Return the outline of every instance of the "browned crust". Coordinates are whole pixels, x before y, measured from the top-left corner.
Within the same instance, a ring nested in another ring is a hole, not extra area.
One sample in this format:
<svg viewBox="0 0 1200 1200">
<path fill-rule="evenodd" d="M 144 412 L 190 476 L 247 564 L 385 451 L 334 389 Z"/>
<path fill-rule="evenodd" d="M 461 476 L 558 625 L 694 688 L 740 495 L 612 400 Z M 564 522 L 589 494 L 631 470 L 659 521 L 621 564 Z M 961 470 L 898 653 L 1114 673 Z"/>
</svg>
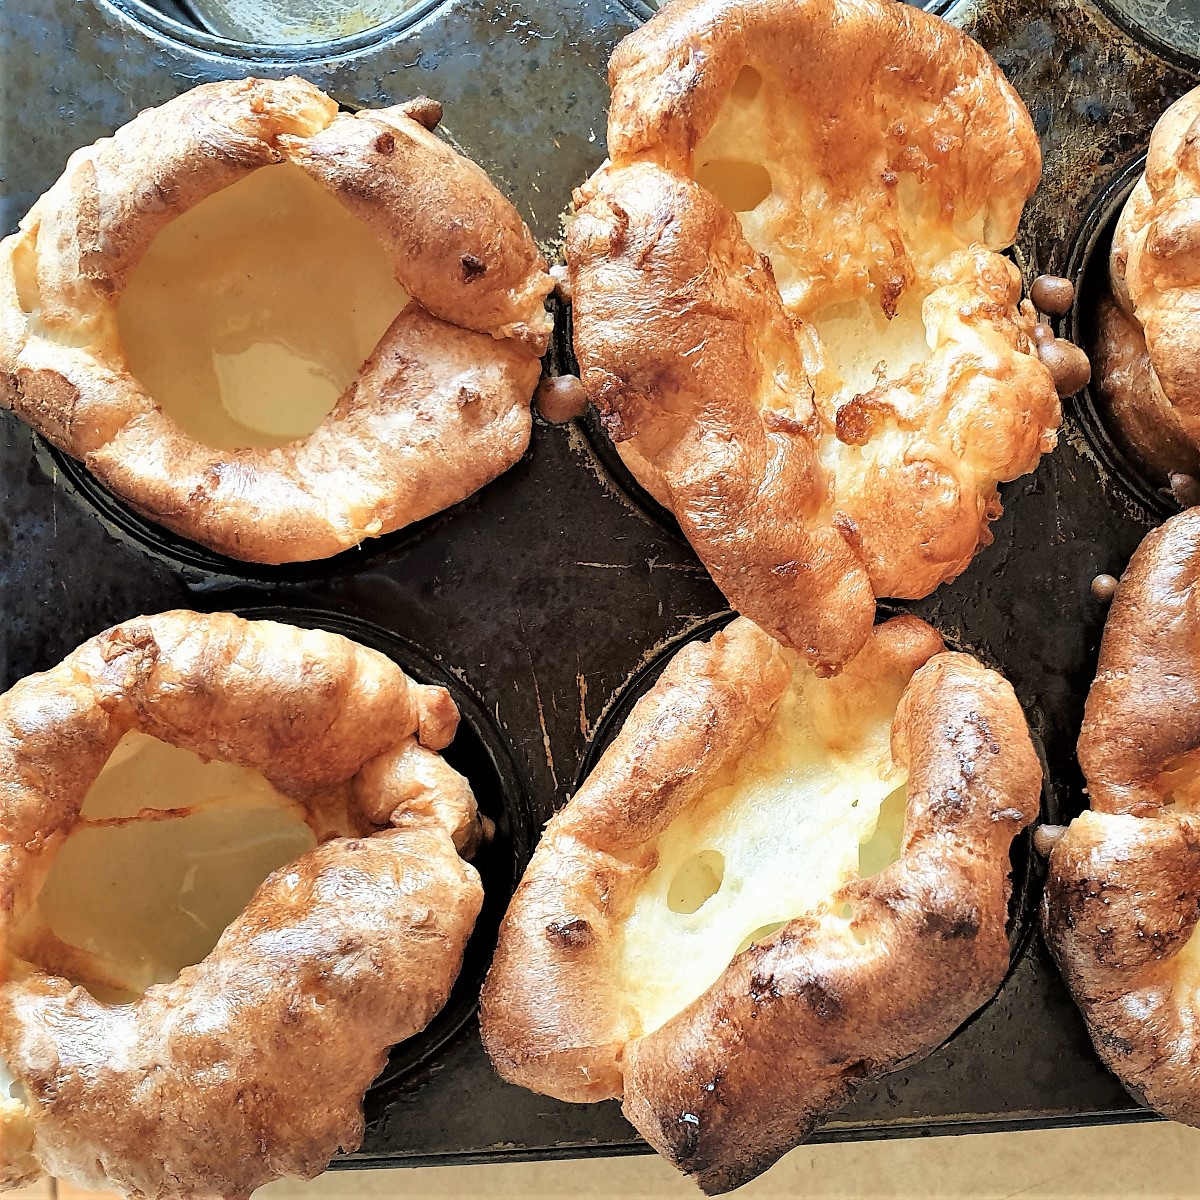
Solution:
<svg viewBox="0 0 1200 1200">
<path fill-rule="evenodd" d="M 414 684 L 388 659 L 335 634 L 179 611 L 128 621 L 90 640 L 50 671 L 20 681 L 0 702 L 0 1051 L 30 1109 L 25 1124 L 0 1111 L 1 1138 L 32 1125 L 32 1157 L 42 1169 L 82 1186 L 156 1198 L 208 1195 L 242 1198 L 273 1177 L 317 1175 L 337 1149 L 355 1149 L 362 1135 L 361 1097 L 395 1043 L 419 1031 L 446 1001 L 483 896 L 478 876 L 454 848 L 477 837 L 478 823 L 469 787 L 433 754 L 453 737 L 458 715 L 445 689 Z M 320 806 L 322 792 L 349 787 L 365 837 L 331 839 L 268 878 L 207 958 L 127 1007 L 99 1004 L 82 989 L 23 960 L 15 934 L 53 854 L 77 819 L 87 790 L 121 737 L 132 728 L 212 758 L 253 767 L 306 807 Z"/>
<path fill-rule="evenodd" d="M 328 418 L 308 438 L 284 448 L 215 451 L 180 435 L 173 421 L 157 407 L 133 417 L 110 441 L 82 458 L 88 468 L 141 513 L 222 553 L 244 560 L 276 562 L 321 558 L 436 513 L 468 497 L 518 460 L 527 447 L 531 423 L 527 400 L 540 373 L 540 363 L 512 343 L 454 329 L 412 305 L 399 316 Z"/>
<path fill-rule="evenodd" d="M 1052 850 L 1043 905 L 1043 925 L 1047 942 L 1083 1015 L 1098 1054 L 1136 1097 L 1171 1119 L 1200 1126 L 1200 1096 L 1196 1084 L 1200 1055 L 1195 1015 L 1197 968 L 1184 969 L 1178 954 L 1195 932 L 1200 908 L 1200 826 L 1192 814 L 1129 815 L 1087 811 L 1074 820 Z"/>
<path fill-rule="evenodd" d="M 1106 623 L 1094 682 L 1088 696 L 1078 749 L 1080 763 L 1087 778 L 1091 807 L 1100 812 L 1152 815 L 1164 804 L 1164 770 L 1175 760 L 1200 747 L 1200 622 L 1195 618 L 1196 587 L 1200 574 L 1200 508 L 1179 514 L 1148 535 L 1133 556 L 1121 580 Z"/>
<path fill-rule="evenodd" d="M 638 1021 L 630 1006 L 611 991 L 611 947 L 625 913 L 622 900 L 647 864 L 648 847 L 683 807 L 714 784 L 742 748 L 769 724 L 791 671 L 775 642 L 747 620 L 739 620 L 706 642 L 692 642 L 674 656 L 652 689 L 637 704 L 574 799 L 549 822 L 506 914 L 481 1000 L 481 1032 L 488 1052 L 503 1078 L 566 1100 L 585 1102 L 621 1095 L 620 1056 Z"/>
<path fill-rule="evenodd" d="M 1200 567 L 1200 510 L 1193 507 L 1147 535 L 1124 573 L 1105 627 L 1095 681 L 1089 694 L 1078 748 L 1092 807 L 1073 821 L 1052 850 L 1041 917 L 1047 941 L 1081 1011 L 1099 1055 L 1137 1097 L 1168 1117 L 1200 1126 L 1200 1044 L 1197 1040 L 1196 1001 L 1200 959 L 1194 950 L 1179 954 L 1196 930 L 1200 906 L 1200 823 L 1196 818 L 1195 751 L 1200 744 L 1200 627 L 1195 614 L 1196 577 Z"/>
<path fill-rule="evenodd" d="M 521 217 L 478 165 L 467 159 L 407 115 L 402 105 L 338 116 L 327 128 L 308 138 L 281 138 L 283 151 L 366 223 L 394 256 L 398 282 L 432 315 L 449 324 L 497 338 L 513 338 L 536 356 L 545 352 L 550 326 L 543 304 L 550 286 L 544 261 Z"/>
<path fill-rule="evenodd" d="M 823 508 L 828 484 L 816 450 L 820 424 L 795 339 L 769 272 L 742 236 L 736 217 L 695 185 L 648 163 L 626 169 L 576 217 L 568 239 L 573 281 L 575 345 L 585 385 L 609 432 L 619 441 L 636 436 L 638 455 L 648 457 L 665 485 L 671 508 L 714 580 L 740 612 L 823 666 L 841 667 L 860 648 L 874 621 L 875 600 L 864 565 Z M 761 412 L 753 390 L 768 369 L 778 383 L 791 382 L 790 412 Z"/>
<path fill-rule="evenodd" d="M 1200 476 L 1200 453 L 1175 410 L 1166 397 L 1151 365 L 1141 325 L 1107 295 L 1097 306 L 1094 356 L 1096 389 L 1107 416 L 1132 454 L 1152 472 L 1159 483 L 1165 485 L 1174 471 Z"/>
<path fill-rule="evenodd" d="M 480 168 L 453 151 L 398 107 L 349 115 L 310 84 L 294 77 L 283 81 L 237 80 L 204 85 L 141 115 L 111 136 L 73 155 L 64 173 L 0 249 L 0 402 L 90 469 L 130 505 L 174 531 L 237 558 L 274 563 L 324 557 L 457 503 L 512 465 L 529 444 L 529 404 L 551 324 L 542 302 L 553 284 L 528 229 Z M 390 256 L 396 278 L 415 301 L 389 329 L 337 407 L 312 436 L 279 449 L 219 451 L 197 444 L 166 417 L 129 371 L 116 329 L 115 306 L 125 282 L 156 234 L 172 218 L 263 165 L 291 160 L 370 226 Z"/>
<path fill-rule="evenodd" d="M 877 627 L 882 663 L 869 680 L 854 681 L 855 663 L 837 682 L 851 704 L 880 671 L 906 683 L 893 726 L 893 755 L 910 769 L 903 857 L 878 875 L 846 885 L 824 906 L 738 956 L 709 990 L 660 1029 L 642 1038 L 636 1014 L 613 991 L 613 942 L 637 880 L 650 870 L 653 842 L 689 798 L 710 785 L 768 723 L 790 672 L 773 641 L 743 618 L 708 643 L 689 645 L 635 709 L 578 796 L 551 823 L 508 912 L 482 1002 L 484 1042 L 502 1077 L 571 1101 L 623 1095 L 625 1113 L 652 1145 L 711 1192 L 726 1191 L 751 1179 L 803 1138 L 863 1080 L 934 1048 L 997 989 L 1010 961 L 1006 933 L 1010 842 L 1037 813 L 1041 774 L 1020 707 L 1005 680 L 964 655 L 942 653 L 938 635 L 913 617 Z M 845 903 L 855 910 L 849 925 L 830 916 Z"/>
<path fill-rule="evenodd" d="M 909 766 L 909 796 L 902 858 L 876 876 L 852 882 L 836 893 L 824 910 L 791 923 L 755 952 L 740 955 L 702 999 L 631 1048 L 625 1075 L 624 1112 L 649 1141 L 711 1194 L 734 1189 L 764 1170 L 810 1133 L 819 1119 L 844 1103 L 858 1084 L 932 1051 L 998 989 L 1010 961 L 1006 931 L 1010 841 L 1037 815 L 1041 774 L 1019 705 L 1006 682 L 965 655 L 939 655 L 917 672 L 902 699 L 893 730 L 894 754 Z M 853 906 L 856 916 L 840 930 L 821 918 L 844 903 Z M 888 996 L 886 1014 L 876 1003 Z"/>
<path fill-rule="evenodd" d="M 895 138 L 897 159 L 887 166 L 917 174 L 942 209 L 969 212 L 985 209 L 994 217 L 987 241 L 1005 245 L 1014 238 L 1022 206 L 1037 186 L 1042 161 L 1037 136 L 1022 101 L 987 53 L 957 28 L 921 10 L 890 0 L 680 0 L 619 44 L 609 65 L 613 96 L 607 142 L 614 163 L 651 156 L 679 173 L 690 173 L 692 151 L 714 122 L 743 65 L 766 66 L 793 92 L 803 97 L 814 127 L 824 134 L 812 148 L 823 174 L 836 181 L 835 205 L 863 192 L 894 209 L 896 200 L 878 178 L 875 151 L 885 137 Z M 881 127 L 879 112 L 904 119 L 902 131 Z M 902 243 L 890 248 L 903 258 Z"/>
<path fill-rule="evenodd" d="M 1200 444 L 1200 167 L 1195 151 L 1200 113 L 1200 89 L 1192 90 L 1169 107 L 1155 125 L 1149 145 L 1145 172 L 1126 203 L 1114 234 L 1110 264 L 1114 293 L 1123 311 L 1142 329 L 1160 403 L 1154 407 L 1167 413 L 1159 423 L 1158 440 L 1165 443 L 1183 434 L 1191 444 L 1191 458 Z M 1186 463 L 1170 464 L 1171 470 L 1188 470 Z"/>
<path fill-rule="evenodd" d="M 573 295 L 575 345 L 585 387 L 636 476 L 675 516 L 730 603 L 827 672 L 844 667 L 869 635 L 875 596 L 919 597 L 961 572 L 990 537 L 989 523 L 1001 513 L 996 484 L 1028 472 L 1054 444 L 1060 412 L 1054 386 L 1031 341 L 1036 316 L 1020 299 L 1020 275 L 993 251 L 1008 245 L 1041 169 L 1036 133 L 1019 99 L 986 54 L 954 27 L 892 0 L 680 0 L 620 44 L 611 62 L 610 161 L 579 191 L 566 249 Z M 935 344 L 928 359 L 826 413 L 814 397 L 806 325 L 823 306 L 866 297 L 891 318 L 905 293 L 919 282 L 927 292 L 925 321 Z M 696 146 L 710 132 L 746 66 L 778 100 L 763 118 L 773 198 L 742 221 L 693 180 Z M 937 264 L 919 263 L 913 228 L 947 213 L 978 222 L 966 246 Z M 786 307 L 775 278 L 786 265 L 792 290 Z M 906 199 L 903 184 L 915 184 L 921 201 Z"/>
</svg>

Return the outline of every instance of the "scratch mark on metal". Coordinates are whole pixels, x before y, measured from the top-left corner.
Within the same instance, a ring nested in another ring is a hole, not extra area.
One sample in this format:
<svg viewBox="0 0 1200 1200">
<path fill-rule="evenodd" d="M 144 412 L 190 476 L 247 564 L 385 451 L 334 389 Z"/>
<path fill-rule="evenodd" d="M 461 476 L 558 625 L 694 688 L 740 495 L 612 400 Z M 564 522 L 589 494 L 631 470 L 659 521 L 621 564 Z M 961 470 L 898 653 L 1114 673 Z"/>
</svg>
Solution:
<svg viewBox="0 0 1200 1200">
<path fill-rule="evenodd" d="M 699 563 L 680 563 L 660 562 L 655 556 L 646 560 L 646 567 L 650 570 L 668 570 L 702 574 L 705 570 Z M 629 564 L 588 561 L 577 561 L 575 565 L 588 568 L 630 570 L 634 568 L 640 564 Z"/>
<path fill-rule="evenodd" d="M 557 791 L 559 784 L 555 764 L 538 681 L 521 613 L 518 608 L 518 620 L 522 643 L 530 666 L 530 670 L 535 692 L 535 700 L 546 760 L 550 771 L 554 787 Z"/>
<path fill-rule="evenodd" d="M 591 723 L 587 720 L 586 709 L 586 700 L 588 687 L 586 677 L 582 672 L 577 672 L 576 679 L 580 699 L 579 718 L 579 726 L 581 733 L 585 738 L 589 738 L 591 733 Z"/>
<path fill-rule="evenodd" d="M 1071 1172 L 1063 1171 L 1044 1178 L 1040 1178 L 1033 1183 L 1016 1191 L 1005 1193 L 1003 1200 L 1014 1200 L 1014 1198 L 1026 1195 L 1035 1190 L 1043 1188 L 1046 1184 L 1054 1182 L 1065 1177 Z"/>
<path fill-rule="evenodd" d="M 552 752 L 551 743 L 545 719 L 543 706 L 540 694 L 540 689 L 536 676 L 532 671 L 532 659 L 531 661 L 531 672 L 533 678 L 539 723 L 541 729 L 544 748 L 553 783 L 556 790 L 559 786 Z"/>
<path fill-rule="evenodd" d="M 662 569 L 704 574 L 704 568 L 698 563 L 677 563 L 659 562 L 656 557 L 648 559 L 647 564 L 650 570 Z"/>
</svg>

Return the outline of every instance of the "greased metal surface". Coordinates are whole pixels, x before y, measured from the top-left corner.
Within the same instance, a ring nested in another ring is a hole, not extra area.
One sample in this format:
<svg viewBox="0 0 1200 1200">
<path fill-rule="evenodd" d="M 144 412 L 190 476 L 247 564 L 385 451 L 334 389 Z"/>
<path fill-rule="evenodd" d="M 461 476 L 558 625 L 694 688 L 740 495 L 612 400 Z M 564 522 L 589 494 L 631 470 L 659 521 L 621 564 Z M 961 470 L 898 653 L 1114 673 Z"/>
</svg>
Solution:
<svg viewBox="0 0 1200 1200">
<path fill-rule="evenodd" d="M 491 894 L 451 1005 L 424 1034 L 401 1047 L 367 1099 L 363 1148 L 335 1166 L 644 1150 L 614 1103 L 573 1107 L 500 1083 L 486 1060 L 471 1012 L 498 916 L 548 816 L 564 801 L 668 648 L 713 628 L 726 606 L 674 525 L 634 484 L 588 419 L 556 427 L 537 421 L 530 450 L 517 466 L 459 507 L 327 562 L 268 569 L 222 559 L 143 522 L 9 414 L 0 413 L 0 687 L 59 661 L 72 647 L 119 619 L 181 605 L 325 625 L 391 653 L 414 677 L 448 683 L 464 713 L 464 730 L 447 757 L 471 777 L 482 807 L 502 828 L 483 869 Z M 553 260 L 570 191 L 603 160 L 607 101 L 605 66 L 612 47 L 650 12 L 635 0 L 458 0 L 421 4 L 399 20 L 337 42 L 292 48 L 245 46 L 200 33 L 133 0 L 32 1 L 0 10 L 0 43 L 7 97 L 0 123 L 1 219 L 6 233 L 60 172 L 70 152 L 199 81 L 245 75 L 302 74 L 348 107 L 388 104 L 425 92 L 444 103 L 444 133 L 493 175 Z M 1168 511 L 1108 451 L 1083 398 L 1066 402 L 1059 448 L 1031 475 L 1001 489 L 1006 513 L 993 527 L 995 540 L 959 579 L 922 602 L 887 607 L 917 613 L 1013 681 L 1050 768 L 1045 815 L 1066 820 L 1084 806 L 1074 748 L 1106 608 L 1089 590 L 1097 573 L 1119 574 L 1142 535 Z M 1125 29 L 1160 20 L 1156 7 L 1106 0 L 1106 10 L 1080 0 L 981 0 L 940 10 L 989 48 L 1030 107 L 1046 154 L 1042 186 L 1027 209 L 1015 255 L 1030 281 L 1040 270 L 1069 274 L 1084 281 L 1067 328 L 1078 328 L 1094 295 L 1086 250 L 1104 255 L 1104 198 L 1144 152 L 1157 115 L 1198 81 L 1173 23 L 1137 40 Z M 1037 862 L 1025 845 L 1015 855 L 1014 964 L 1001 993 L 933 1056 L 867 1087 L 816 1135 L 823 1140 L 1123 1118 L 1146 1115 L 1095 1058 L 1081 1022 L 1028 918 L 1040 884 Z M 568 312 L 561 309 L 548 371 L 569 370 Z"/>
</svg>

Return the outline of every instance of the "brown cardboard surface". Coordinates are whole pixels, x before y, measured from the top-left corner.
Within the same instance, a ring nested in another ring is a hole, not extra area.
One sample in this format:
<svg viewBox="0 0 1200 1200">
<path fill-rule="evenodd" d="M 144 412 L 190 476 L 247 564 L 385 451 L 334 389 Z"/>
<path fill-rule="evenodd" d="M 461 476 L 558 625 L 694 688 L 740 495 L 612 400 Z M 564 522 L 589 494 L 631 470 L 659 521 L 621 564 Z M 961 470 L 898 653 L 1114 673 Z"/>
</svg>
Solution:
<svg viewBox="0 0 1200 1200">
<path fill-rule="evenodd" d="M 53 1200 L 53 1182 L 48 1179 L 43 1179 L 34 1184 L 5 1193 L 6 1200 Z"/>
<path fill-rule="evenodd" d="M 761 1178 L 735 1194 L 739 1200 L 853 1200 L 1112 1200 L 1192 1200 L 1200 1197 L 1200 1130 L 1164 1123 L 799 1147 Z M 279 1182 L 258 1191 L 256 1200 L 401 1200 L 463 1198 L 494 1200 L 583 1200 L 590 1197 L 619 1197 L 623 1200 L 700 1200 L 701 1192 L 656 1156 L 357 1172 L 331 1172 L 310 1183 Z M 96 1196 L 59 1183 L 56 1200 L 96 1200 Z M 43 1200 L 47 1192 L 14 1193 L 21 1200 Z"/>
</svg>

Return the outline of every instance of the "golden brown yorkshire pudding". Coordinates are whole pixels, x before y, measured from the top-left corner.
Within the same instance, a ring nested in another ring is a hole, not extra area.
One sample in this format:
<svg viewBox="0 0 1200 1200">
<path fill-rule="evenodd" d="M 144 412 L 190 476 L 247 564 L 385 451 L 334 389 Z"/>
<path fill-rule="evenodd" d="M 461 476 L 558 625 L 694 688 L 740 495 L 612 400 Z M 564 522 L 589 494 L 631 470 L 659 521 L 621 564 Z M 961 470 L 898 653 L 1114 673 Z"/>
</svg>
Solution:
<svg viewBox="0 0 1200 1200">
<path fill-rule="evenodd" d="M 1102 303 L 1098 321 L 1096 359 L 1098 391 L 1118 431 L 1135 455 L 1163 482 L 1174 472 L 1200 476 L 1200 161 L 1195 144 L 1200 134 L 1200 89 L 1195 89 L 1170 106 L 1157 123 L 1151 137 L 1145 171 L 1125 204 L 1114 233 L 1110 261 L 1113 301 Z"/>
<path fill-rule="evenodd" d="M 24 679 L 0 699 L 0 1149 L 0 1189 L 46 1172 L 81 1186 L 160 1200 L 196 1197 L 242 1198 L 272 1178 L 318 1174 L 336 1151 L 357 1147 L 363 1132 L 361 1100 L 392 1045 L 420 1031 L 447 999 L 483 898 L 478 874 L 461 856 L 474 848 L 480 827 L 470 786 L 435 753 L 454 736 L 458 713 L 444 689 L 417 685 L 387 658 L 339 636 L 267 622 L 178 611 L 128 621 L 88 641 L 51 671 Z"/>
<path fill-rule="evenodd" d="M 1096 677 L 1088 698 L 1078 748 L 1092 806 L 1069 825 L 1051 852 L 1042 916 L 1047 940 L 1085 1018 L 1098 1054 L 1133 1094 L 1169 1118 L 1200 1126 L 1200 1027 L 1196 1022 L 1200 966 L 1200 673 L 1200 508 L 1189 509 L 1147 535 L 1120 582 L 1104 631 Z"/>
<path fill-rule="evenodd" d="M 1010 960 L 1006 934 L 1010 842 L 1038 812 L 1040 770 L 1019 705 L 1008 683 L 966 655 L 945 653 L 939 636 L 922 621 L 902 616 L 879 626 L 841 676 L 825 679 L 745 618 L 679 652 L 636 707 L 577 795 L 548 825 L 505 918 L 482 1000 L 482 1037 L 502 1077 L 569 1102 L 623 1097 L 625 1114 L 652 1146 L 714 1194 L 740 1186 L 797 1144 L 862 1081 L 933 1049 L 998 988 Z"/>
<path fill-rule="evenodd" d="M 1010 244 L 1041 169 L 1036 133 L 1020 100 L 983 49 L 935 17 L 893 0 L 676 0 L 617 48 L 610 66 L 609 162 L 578 192 L 568 243 L 576 352 L 589 395 L 635 476 L 670 510 L 733 606 L 824 669 L 838 670 L 870 635 L 875 596 L 921 597 L 966 568 L 1000 510 L 995 484 L 1030 471 L 1055 442 L 1060 410 L 1051 376 L 1035 354 L 1033 309 L 1022 304 L 1019 272 L 995 252 Z"/>
<path fill-rule="evenodd" d="M 0 247 L 0 402 L 89 469 L 132 507 L 171 530 L 239 559 L 273 563 L 322 558 L 456 504 L 512 465 L 529 444 L 530 405 L 551 323 L 543 302 L 553 283 L 524 222 L 481 170 L 428 131 L 441 109 L 429 100 L 349 115 L 310 83 L 292 78 L 208 83 L 143 114 L 106 139 L 73 154 L 62 176 Z"/>
</svg>

